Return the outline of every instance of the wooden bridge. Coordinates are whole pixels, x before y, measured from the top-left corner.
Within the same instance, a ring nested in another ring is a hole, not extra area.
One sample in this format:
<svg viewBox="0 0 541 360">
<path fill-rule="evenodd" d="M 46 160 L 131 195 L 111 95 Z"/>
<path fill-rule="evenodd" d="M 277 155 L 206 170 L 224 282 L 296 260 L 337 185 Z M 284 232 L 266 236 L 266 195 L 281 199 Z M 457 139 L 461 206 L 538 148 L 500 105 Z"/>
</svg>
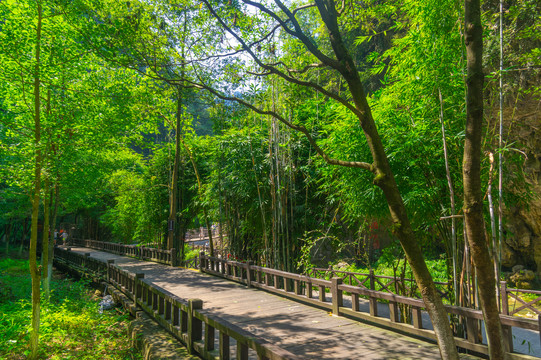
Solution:
<svg viewBox="0 0 541 360">
<path fill-rule="evenodd" d="M 323 280 L 218 258 L 211 258 L 202 254 L 196 263 L 198 270 L 167 266 L 173 261 L 172 252 L 135 248 L 127 249 L 124 245 L 114 244 L 109 245 L 85 243 L 85 245 L 107 250 L 108 252 L 82 247 L 56 248 L 55 261 L 77 270 L 87 272 L 108 282 L 126 294 L 131 300 L 187 346 L 189 351 L 206 359 L 253 359 L 440 359 L 438 347 L 428 341 L 435 339 L 428 320 L 422 314 L 423 301 L 342 284 L 341 278 Z M 412 307 L 413 321 L 411 325 L 398 322 L 397 303 L 406 303 Z M 470 327 L 475 327 L 481 314 L 476 310 L 449 307 L 450 311 L 465 316 Z M 456 338 L 460 347 L 486 354 L 486 347 L 477 340 Z M 539 321 L 518 319 L 510 319 L 503 317 L 503 323 L 519 323 L 524 327 L 539 331 Z M 389 302 L 388 310 L 384 318 L 377 301 L 378 298 Z M 513 353 L 510 357 L 520 359 L 535 359 L 531 356 Z M 473 355 L 461 354 L 462 359 L 475 359 Z M 364 303 L 359 296 L 368 296 L 369 300 Z"/>
</svg>

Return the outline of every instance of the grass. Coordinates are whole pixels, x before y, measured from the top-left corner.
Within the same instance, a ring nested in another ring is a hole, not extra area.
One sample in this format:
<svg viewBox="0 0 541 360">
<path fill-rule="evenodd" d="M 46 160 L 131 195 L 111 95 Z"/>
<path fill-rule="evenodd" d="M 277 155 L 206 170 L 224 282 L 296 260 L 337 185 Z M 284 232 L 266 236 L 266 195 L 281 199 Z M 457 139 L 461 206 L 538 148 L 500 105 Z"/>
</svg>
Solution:
<svg viewBox="0 0 541 360">
<path fill-rule="evenodd" d="M 55 272 L 51 288 L 51 298 L 47 302 L 42 296 L 40 324 L 40 344 L 39 359 L 142 359 L 141 355 L 132 347 L 127 333 L 128 315 L 122 311 L 117 309 L 99 314 L 99 302 L 101 298 L 97 297 L 86 281 L 75 281 Z M 4 258 L 0 260 L 0 359 L 25 359 L 29 353 L 29 336 L 32 306 L 30 301 L 31 285 L 27 260 Z"/>
</svg>

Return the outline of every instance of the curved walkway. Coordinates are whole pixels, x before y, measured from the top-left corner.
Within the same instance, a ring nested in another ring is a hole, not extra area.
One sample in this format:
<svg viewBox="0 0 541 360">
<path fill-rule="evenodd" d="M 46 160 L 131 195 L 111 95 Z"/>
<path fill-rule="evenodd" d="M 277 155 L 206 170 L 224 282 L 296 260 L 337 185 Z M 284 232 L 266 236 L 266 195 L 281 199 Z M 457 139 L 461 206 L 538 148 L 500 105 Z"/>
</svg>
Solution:
<svg viewBox="0 0 541 360">
<path fill-rule="evenodd" d="M 91 257 L 104 261 L 114 259 L 116 265 L 132 273 L 144 273 L 144 281 L 153 283 L 178 296 L 187 300 L 197 298 L 203 300 L 203 308 L 224 319 L 290 352 L 308 359 L 440 359 L 438 346 L 342 317 L 334 316 L 325 311 L 296 302 L 259 290 L 248 288 L 240 284 L 192 270 L 176 268 L 85 248 L 72 247 L 72 252 L 89 253 Z M 478 359 L 470 355 L 461 354 L 461 359 Z"/>
</svg>

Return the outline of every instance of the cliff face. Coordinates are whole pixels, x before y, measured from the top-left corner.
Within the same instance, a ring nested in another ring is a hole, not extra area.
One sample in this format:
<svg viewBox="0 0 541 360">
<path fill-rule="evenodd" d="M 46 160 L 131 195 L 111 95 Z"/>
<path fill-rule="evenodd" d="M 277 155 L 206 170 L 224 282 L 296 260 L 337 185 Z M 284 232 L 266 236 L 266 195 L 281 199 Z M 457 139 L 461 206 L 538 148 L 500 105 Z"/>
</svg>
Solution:
<svg viewBox="0 0 541 360">
<path fill-rule="evenodd" d="M 506 132 L 509 136 L 507 143 L 514 143 L 513 147 L 523 152 L 524 165 L 522 170 L 525 175 L 526 182 L 529 186 L 529 190 L 526 194 L 527 206 L 509 206 L 504 214 L 506 225 L 505 242 L 502 246 L 502 265 L 509 268 L 515 265 L 522 265 L 541 274 L 541 103 L 539 99 L 528 99 L 516 103 L 512 110 L 504 111 Z M 506 190 L 517 194 L 524 191 L 522 189 L 513 188 L 515 184 L 503 183 Z"/>
</svg>

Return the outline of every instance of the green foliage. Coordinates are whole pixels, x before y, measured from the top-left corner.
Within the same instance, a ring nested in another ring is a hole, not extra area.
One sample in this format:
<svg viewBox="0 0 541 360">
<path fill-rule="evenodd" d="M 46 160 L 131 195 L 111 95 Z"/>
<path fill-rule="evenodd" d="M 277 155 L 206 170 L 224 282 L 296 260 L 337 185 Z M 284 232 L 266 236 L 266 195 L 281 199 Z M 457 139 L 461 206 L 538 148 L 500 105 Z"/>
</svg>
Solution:
<svg viewBox="0 0 541 360">
<path fill-rule="evenodd" d="M 57 274 L 53 281 L 50 301 L 42 298 L 39 359 L 123 359 L 142 359 L 141 355 L 132 348 L 127 333 L 128 315 L 114 311 L 99 314 L 98 298 L 93 297 L 86 281 L 74 281 Z M 3 258 L 0 262 L 1 280 L 0 285 L 0 354 L 1 359 L 24 359 L 29 351 L 29 320 L 32 310 L 30 299 L 31 286 L 28 271 L 28 261 Z"/>
<path fill-rule="evenodd" d="M 241 2 L 212 3 L 221 19 L 249 44 L 258 58 L 298 81 L 290 82 L 275 74 L 259 77 L 260 68 L 247 56 L 237 54 L 241 49 L 200 3 L 131 1 L 121 4 L 113 0 L 78 0 L 74 1 L 46 1 L 42 53 L 39 74 L 42 79 L 42 149 L 45 156 L 43 176 L 58 186 L 60 193 L 58 218 L 77 224 L 79 237 L 142 243 L 165 243 L 175 148 L 174 129 L 179 94 L 182 108 L 177 222 L 179 234 L 204 223 L 208 214 L 211 223 L 221 223 L 231 252 L 240 257 L 266 261 L 278 267 L 310 264 L 310 250 L 319 238 L 331 239 L 338 259 L 356 246 L 351 262 L 363 263 L 370 249 L 359 246 L 368 233 L 366 222 L 389 218 L 387 204 L 371 172 L 326 164 L 304 137 L 273 118 L 193 89 L 195 81 L 263 109 L 277 111 L 293 124 L 303 126 L 328 156 L 341 160 L 373 162 L 358 117 L 328 94 L 338 95 L 348 102 L 350 89 L 338 73 L 318 64 L 319 60 L 295 37 L 273 30 L 277 20 Z M 462 183 L 461 170 L 465 105 L 462 5 L 454 1 L 370 1 L 346 3 L 338 23 L 364 87 L 411 222 L 425 253 L 434 258 L 450 248 L 450 223 L 438 220 L 451 213 L 443 152 L 441 120 L 445 126 L 451 176 L 459 210 L 461 206 Z M 34 151 L 32 115 L 35 33 L 28 25 L 36 20 L 36 4 L 27 0 L 11 0 L 0 3 L 2 30 L 0 34 L 0 191 L 0 236 L 14 223 L 11 240 L 23 236 L 21 224 L 28 213 Z M 505 17 L 506 76 L 510 89 L 539 94 L 539 86 L 532 80 L 539 71 L 539 4 L 534 0 L 521 0 L 510 5 Z M 335 57 L 316 6 L 295 12 L 303 31 L 324 56 Z M 487 2 L 484 16 L 487 35 L 485 63 L 491 79 L 496 80 L 499 45 L 496 14 Z M 514 187 L 523 187 L 522 160 L 512 155 L 510 145 L 505 150 L 507 170 L 504 179 Z M 212 133 L 205 121 L 213 120 L 212 136 L 199 136 L 197 122 L 203 122 L 202 131 Z M 486 150 L 493 151 L 492 129 L 487 130 Z M 488 182 L 488 162 L 483 162 L 483 185 Z M 504 193 L 508 208 L 519 201 Z M 396 266 L 384 251 L 380 262 Z M 492 80 L 486 90 L 493 96 L 496 82 Z M 200 176 L 201 186 L 197 184 L 192 158 Z M 272 3 L 269 8 L 284 16 Z M 525 191 L 521 199 L 532 196 Z"/>
<path fill-rule="evenodd" d="M 199 257 L 199 250 L 190 248 L 190 245 L 186 244 L 184 246 L 184 259 L 186 260 L 190 260 Z"/>
</svg>

